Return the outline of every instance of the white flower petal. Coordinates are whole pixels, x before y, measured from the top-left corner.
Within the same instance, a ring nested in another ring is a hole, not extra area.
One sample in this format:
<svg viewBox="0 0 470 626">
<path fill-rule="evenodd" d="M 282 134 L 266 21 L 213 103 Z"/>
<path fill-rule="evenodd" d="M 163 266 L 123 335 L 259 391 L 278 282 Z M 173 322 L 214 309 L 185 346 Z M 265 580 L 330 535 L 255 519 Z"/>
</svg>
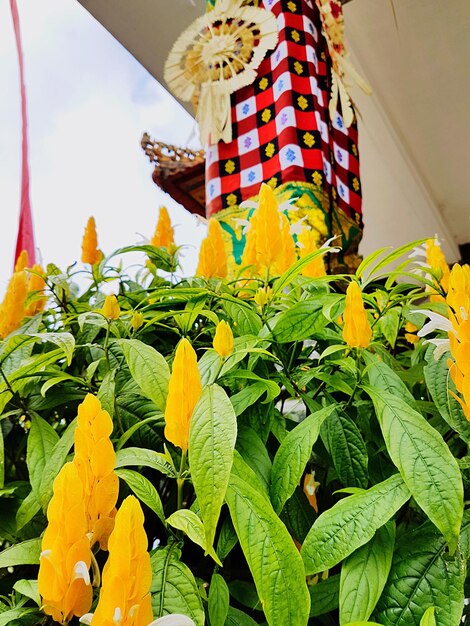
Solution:
<svg viewBox="0 0 470 626">
<path fill-rule="evenodd" d="M 453 328 L 452 324 L 449 319 L 442 315 L 432 311 L 428 310 L 415 310 L 411 313 L 417 313 L 425 315 L 431 320 L 426 324 L 423 327 L 417 334 L 419 337 L 423 337 L 432 332 L 436 330 L 441 330 L 445 332 L 455 332 Z"/>
<path fill-rule="evenodd" d="M 439 360 L 441 356 L 450 350 L 450 343 L 448 339 L 434 339 L 432 340 L 428 340 L 424 343 L 434 344 L 436 348 L 433 354 L 433 357 L 435 361 Z"/>
<path fill-rule="evenodd" d="M 83 615 L 79 620 L 80 623 L 85 624 L 89 626 L 93 617 L 93 613 L 88 613 L 84 615 Z"/>
<path fill-rule="evenodd" d="M 151 622 L 148 626 L 196 626 L 192 620 L 186 616 L 178 614 L 174 614 L 170 615 L 167 615 Z"/>
<path fill-rule="evenodd" d="M 83 579 L 86 585 L 90 585 L 90 578 L 88 569 L 84 561 L 79 561 L 74 565 L 73 576 L 73 580 Z"/>
</svg>

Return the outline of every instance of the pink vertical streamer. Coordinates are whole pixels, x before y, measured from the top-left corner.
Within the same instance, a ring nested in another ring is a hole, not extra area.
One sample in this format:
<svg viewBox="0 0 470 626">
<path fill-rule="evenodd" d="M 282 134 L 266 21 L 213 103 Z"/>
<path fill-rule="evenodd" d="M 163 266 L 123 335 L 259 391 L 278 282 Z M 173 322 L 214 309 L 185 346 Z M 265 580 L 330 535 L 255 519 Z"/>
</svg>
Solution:
<svg viewBox="0 0 470 626">
<path fill-rule="evenodd" d="M 36 255 L 33 224 L 30 197 L 30 189 L 28 155 L 28 126 L 26 102 L 26 93 L 24 77 L 24 64 L 20 30 L 19 15 L 16 0 L 10 0 L 10 4 L 18 54 L 20 82 L 22 124 L 22 163 L 21 186 L 21 197 L 20 212 L 15 257 L 15 262 L 22 250 L 26 249 L 29 256 L 30 266 L 36 262 Z"/>
</svg>

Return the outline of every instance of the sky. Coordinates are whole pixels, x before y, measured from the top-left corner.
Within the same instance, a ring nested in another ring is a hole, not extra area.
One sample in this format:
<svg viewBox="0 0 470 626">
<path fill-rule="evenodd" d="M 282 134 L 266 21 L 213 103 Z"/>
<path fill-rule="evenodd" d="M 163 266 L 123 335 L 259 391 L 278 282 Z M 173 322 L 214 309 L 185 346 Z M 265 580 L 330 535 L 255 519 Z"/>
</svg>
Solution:
<svg viewBox="0 0 470 626">
<path fill-rule="evenodd" d="M 44 265 L 51 262 L 63 268 L 80 259 L 82 237 L 88 217 L 92 214 L 96 218 L 99 247 L 107 254 L 118 248 L 151 238 L 156 224 L 160 205 L 166 205 L 175 228 L 176 243 L 186 245 L 182 262 L 184 274 L 194 272 L 200 242 L 205 234 L 205 227 L 153 183 L 151 176 L 153 168 L 139 145 L 144 130 L 154 138 L 178 145 L 198 147 L 194 120 L 138 62 L 75 0 L 17 0 L 20 16 L 25 64 L 29 122 L 31 198 L 37 245 Z M 5 0 L 0 5 L 0 208 L 3 218 L 0 230 L 0 295 L 12 271 L 20 201 L 20 109 L 18 67 L 9 3 Z"/>
</svg>

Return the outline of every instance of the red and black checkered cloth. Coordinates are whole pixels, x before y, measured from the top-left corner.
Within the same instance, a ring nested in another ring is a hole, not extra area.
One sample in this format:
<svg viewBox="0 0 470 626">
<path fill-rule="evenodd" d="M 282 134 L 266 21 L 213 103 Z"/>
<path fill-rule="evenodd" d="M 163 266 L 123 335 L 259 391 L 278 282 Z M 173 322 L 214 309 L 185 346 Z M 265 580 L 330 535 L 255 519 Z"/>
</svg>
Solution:
<svg viewBox="0 0 470 626">
<path fill-rule="evenodd" d="M 262 181 L 278 185 L 293 181 L 312 183 L 332 194 L 338 207 L 360 224 L 361 194 L 356 124 L 346 129 L 339 111 L 331 120 L 328 108 L 331 78 L 329 53 L 326 41 L 321 32 L 320 14 L 314 0 L 263 0 L 258 4 L 273 12 L 278 22 L 279 44 L 260 65 L 256 82 L 232 94 L 232 116 L 233 140 L 227 144 L 221 142 L 206 149 L 206 198 L 209 215 L 239 204 L 244 200 L 257 195 Z"/>
</svg>

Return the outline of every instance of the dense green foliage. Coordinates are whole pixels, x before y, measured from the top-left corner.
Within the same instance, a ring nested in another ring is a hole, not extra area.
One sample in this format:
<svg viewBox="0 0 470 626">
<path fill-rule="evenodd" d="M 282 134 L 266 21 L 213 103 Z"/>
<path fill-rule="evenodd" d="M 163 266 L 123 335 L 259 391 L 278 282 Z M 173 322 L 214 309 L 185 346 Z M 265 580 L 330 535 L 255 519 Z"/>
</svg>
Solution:
<svg viewBox="0 0 470 626">
<path fill-rule="evenodd" d="M 346 291 L 351 276 L 306 278 L 299 272 L 316 254 L 297 262 L 285 275 L 271 280 L 267 303 L 259 307 L 253 298 L 257 289 L 269 286 L 254 278 L 247 286 L 236 280 L 174 279 L 176 257 L 151 246 L 143 247 L 150 260 L 134 280 L 112 265 L 112 256 L 94 267 L 89 289 L 80 295 L 73 281 L 73 267 L 64 273 L 52 265 L 48 269 L 49 307 L 0 343 L 0 541 L 0 625 L 50 623 L 38 610 L 37 576 L 41 536 L 54 479 L 71 451 L 77 406 L 89 392 L 96 394 L 115 422 L 113 437 L 121 486 L 120 500 L 132 491 L 143 503 L 153 567 L 152 598 L 155 618 L 168 613 L 186 613 L 199 626 L 251 626 L 317 626 L 375 623 L 385 626 L 458 626 L 462 617 L 470 539 L 470 516 L 464 509 L 464 488 L 468 489 L 470 427 L 457 401 L 450 394 L 446 354 L 435 361 L 432 347 L 423 340 L 413 345 L 404 338 L 407 321 L 421 327 L 425 318 L 413 310 L 442 306 L 424 301 L 426 281 L 439 289 L 436 277 L 421 278 L 409 274 L 409 265 L 387 274 L 386 267 L 413 247 L 366 258 L 357 273 L 374 333 L 368 349 L 348 348 L 341 335 Z M 164 412 L 171 365 L 177 342 L 187 336 L 197 353 L 204 391 L 192 417 L 187 470 L 180 475 L 181 451 L 164 440 Z M 215 326 L 223 319 L 234 329 L 235 349 L 224 361 L 212 348 Z M 100 313 L 104 298 L 102 290 L 110 279 L 119 281 L 120 319 L 108 320 Z M 304 475 L 316 472 L 318 514 L 302 489 Z M 178 482 L 182 485 L 182 508 L 178 508 Z"/>
</svg>

